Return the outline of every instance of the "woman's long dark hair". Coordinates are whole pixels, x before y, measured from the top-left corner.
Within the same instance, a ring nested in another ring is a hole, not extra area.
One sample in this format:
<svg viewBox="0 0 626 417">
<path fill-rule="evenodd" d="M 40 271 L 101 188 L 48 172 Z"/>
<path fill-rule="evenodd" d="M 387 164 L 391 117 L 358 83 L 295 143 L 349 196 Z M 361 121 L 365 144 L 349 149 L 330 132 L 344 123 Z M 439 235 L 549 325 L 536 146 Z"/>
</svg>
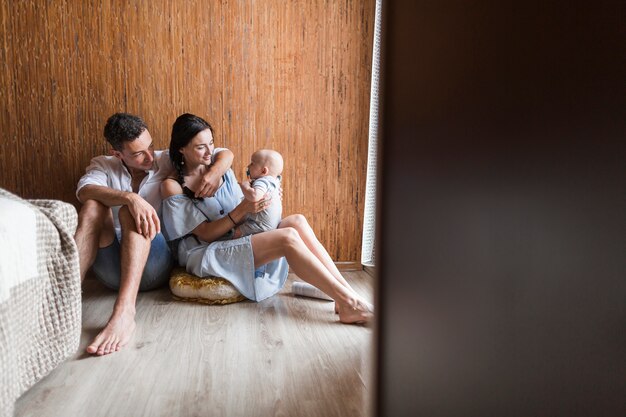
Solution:
<svg viewBox="0 0 626 417">
<path fill-rule="evenodd" d="M 209 123 L 200 117 L 187 113 L 186 113 L 179 116 L 173 124 L 169 151 L 169 155 L 172 163 L 178 174 L 178 181 L 181 185 L 183 182 L 183 156 L 179 149 L 186 146 L 197 134 L 207 129 L 213 134 L 213 128 Z"/>
</svg>

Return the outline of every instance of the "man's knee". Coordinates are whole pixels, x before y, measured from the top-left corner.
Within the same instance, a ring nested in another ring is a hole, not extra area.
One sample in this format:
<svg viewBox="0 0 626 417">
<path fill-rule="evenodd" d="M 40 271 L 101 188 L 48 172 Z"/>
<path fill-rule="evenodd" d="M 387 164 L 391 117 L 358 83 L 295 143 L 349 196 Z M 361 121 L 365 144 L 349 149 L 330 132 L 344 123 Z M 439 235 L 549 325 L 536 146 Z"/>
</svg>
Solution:
<svg viewBox="0 0 626 417">
<path fill-rule="evenodd" d="M 86 200 L 83 204 L 78 215 L 81 216 L 105 216 L 108 207 L 98 201 L 94 200 Z"/>
<path fill-rule="evenodd" d="M 91 199 L 84 202 L 79 213 L 79 219 L 86 220 L 103 220 L 109 212 L 110 208 L 99 202 Z"/>
<path fill-rule="evenodd" d="M 131 230 L 136 231 L 136 227 L 135 221 L 127 205 L 120 207 L 118 212 L 118 216 L 121 228 L 123 233 Z"/>
<path fill-rule="evenodd" d="M 120 222 L 123 218 L 125 220 L 132 220 L 132 216 L 128 206 L 124 205 L 122 206 L 121 206 L 118 212 L 118 217 L 120 218 Z"/>
<path fill-rule="evenodd" d="M 78 218 L 78 228 L 75 236 L 81 237 L 76 240 L 81 244 L 84 244 L 84 239 L 88 236 L 95 236 L 94 244 L 98 244 L 101 247 L 108 246 L 112 241 L 114 237 L 112 214 L 111 209 L 103 204 L 95 200 L 86 200 L 81 208 Z"/>
</svg>

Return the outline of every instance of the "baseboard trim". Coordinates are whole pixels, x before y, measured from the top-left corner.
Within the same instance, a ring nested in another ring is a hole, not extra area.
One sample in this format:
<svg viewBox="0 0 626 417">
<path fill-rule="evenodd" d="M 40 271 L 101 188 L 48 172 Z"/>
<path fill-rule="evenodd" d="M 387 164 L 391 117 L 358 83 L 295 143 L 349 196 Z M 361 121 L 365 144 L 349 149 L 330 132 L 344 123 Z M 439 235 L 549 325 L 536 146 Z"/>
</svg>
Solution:
<svg viewBox="0 0 626 417">
<path fill-rule="evenodd" d="M 340 261 L 338 262 L 336 261 L 334 262 L 337 267 L 339 271 L 348 272 L 350 272 L 363 271 L 364 267 L 363 266 L 360 262 L 354 261 Z M 289 270 L 290 274 L 294 272 L 290 266 Z"/>
<path fill-rule="evenodd" d="M 363 266 L 363 270 L 369 274 L 370 276 L 375 277 L 376 272 L 376 268 L 375 267 L 367 266 Z"/>
<path fill-rule="evenodd" d="M 340 271 L 361 271 L 363 270 L 363 266 L 360 262 L 352 261 L 342 261 L 340 262 L 335 262 L 335 264 Z"/>
</svg>

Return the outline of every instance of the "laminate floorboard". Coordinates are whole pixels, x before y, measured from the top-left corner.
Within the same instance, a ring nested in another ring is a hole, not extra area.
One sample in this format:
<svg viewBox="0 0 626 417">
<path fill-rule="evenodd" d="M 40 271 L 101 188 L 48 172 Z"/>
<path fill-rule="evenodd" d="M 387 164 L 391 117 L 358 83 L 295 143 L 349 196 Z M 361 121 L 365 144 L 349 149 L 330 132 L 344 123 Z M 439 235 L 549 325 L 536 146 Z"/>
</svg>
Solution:
<svg viewBox="0 0 626 417">
<path fill-rule="evenodd" d="M 83 329 L 79 351 L 29 390 L 16 403 L 16 417 L 101 416 L 132 417 L 151 416 L 361 416 L 369 413 L 372 384 L 372 328 L 339 323 L 331 302 L 291 295 L 291 286 L 296 275 L 290 274 L 288 282 L 280 293 L 259 303 L 247 301 L 224 306 L 213 306 L 175 301 L 167 288 L 140 294 L 137 303 L 137 329 L 130 344 L 119 352 L 102 357 L 94 357 L 83 353 L 86 346 L 104 325 L 109 317 L 116 294 L 93 280 L 86 280 L 83 292 Z M 345 272 L 344 276 L 358 292 L 371 302 L 373 294 L 372 277 L 365 272 Z"/>
</svg>

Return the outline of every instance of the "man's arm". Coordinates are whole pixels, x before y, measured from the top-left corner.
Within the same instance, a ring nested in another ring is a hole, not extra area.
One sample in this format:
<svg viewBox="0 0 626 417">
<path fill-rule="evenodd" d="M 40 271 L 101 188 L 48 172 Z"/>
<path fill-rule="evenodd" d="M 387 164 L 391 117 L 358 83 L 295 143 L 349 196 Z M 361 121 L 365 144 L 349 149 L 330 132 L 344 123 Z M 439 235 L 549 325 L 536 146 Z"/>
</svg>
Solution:
<svg viewBox="0 0 626 417">
<path fill-rule="evenodd" d="M 128 205 L 133 197 L 130 197 L 129 194 L 134 194 L 128 192 L 116 190 L 109 187 L 91 184 L 83 186 L 78 192 L 78 198 L 81 203 L 83 203 L 88 200 L 95 200 L 109 207 L 124 205 Z"/>
<path fill-rule="evenodd" d="M 129 209 L 131 214 L 135 220 L 137 232 L 153 240 L 155 235 L 161 231 L 159 219 L 155 209 L 146 201 L 142 197 L 135 193 L 116 190 L 109 187 L 97 185 L 86 185 L 81 188 L 77 194 L 79 201 L 84 202 L 91 199 L 99 202 L 109 207 L 121 205 L 126 205 Z"/>
<path fill-rule="evenodd" d="M 208 167 L 208 171 L 203 177 L 200 182 L 195 193 L 195 197 L 209 197 L 213 196 L 219 187 L 221 178 L 231 167 L 234 159 L 234 155 L 229 149 L 223 149 L 215 154 L 215 158 L 212 164 Z"/>
</svg>

